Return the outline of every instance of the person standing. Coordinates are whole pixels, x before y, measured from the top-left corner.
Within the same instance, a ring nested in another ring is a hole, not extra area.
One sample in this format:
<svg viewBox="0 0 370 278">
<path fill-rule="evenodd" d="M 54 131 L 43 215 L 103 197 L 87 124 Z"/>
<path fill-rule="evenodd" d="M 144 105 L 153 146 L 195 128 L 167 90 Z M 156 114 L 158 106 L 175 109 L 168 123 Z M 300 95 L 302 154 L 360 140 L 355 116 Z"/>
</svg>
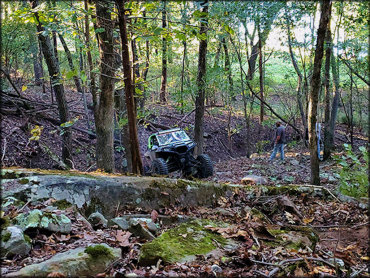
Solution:
<svg viewBox="0 0 370 278">
<path fill-rule="evenodd" d="M 280 121 L 279 120 L 276 124 L 277 130 L 276 128 L 274 139 L 274 148 L 272 153 L 269 159 L 270 162 L 273 161 L 276 156 L 277 152 L 280 152 L 280 158 L 283 162 L 284 160 L 284 154 L 285 134 L 285 127 L 283 126 L 282 125 Z"/>
</svg>

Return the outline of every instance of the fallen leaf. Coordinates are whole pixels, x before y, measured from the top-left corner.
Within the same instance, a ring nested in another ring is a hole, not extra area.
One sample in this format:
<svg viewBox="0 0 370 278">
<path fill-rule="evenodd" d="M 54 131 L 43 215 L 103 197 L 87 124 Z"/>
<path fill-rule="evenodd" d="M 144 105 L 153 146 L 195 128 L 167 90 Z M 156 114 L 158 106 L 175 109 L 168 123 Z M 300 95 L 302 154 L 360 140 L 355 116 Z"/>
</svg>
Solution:
<svg viewBox="0 0 370 278">
<path fill-rule="evenodd" d="M 130 246 L 129 239 L 132 234 L 131 233 L 127 231 L 117 230 L 116 239 L 119 243 L 120 246 L 125 247 Z"/>
<path fill-rule="evenodd" d="M 159 213 L 155 210 L 154 209 L 151 213 L 151 219 L 155 224 L 157 222 L 158 214 Z"/>
<path fill-rule="evenodd" d="M 96 238 L 95 235 L 91 235 L 89 232 L 85 232 L 84 235 L 84 239 L 88 240 L 92 240 Z"/>
<path fill-rule="evenodd" d="M 311 218 L 304 218 L 303 220 L 304 224 L 308 224 L 312 222 L 315 218 L 313 217 Z"/>
</svg>

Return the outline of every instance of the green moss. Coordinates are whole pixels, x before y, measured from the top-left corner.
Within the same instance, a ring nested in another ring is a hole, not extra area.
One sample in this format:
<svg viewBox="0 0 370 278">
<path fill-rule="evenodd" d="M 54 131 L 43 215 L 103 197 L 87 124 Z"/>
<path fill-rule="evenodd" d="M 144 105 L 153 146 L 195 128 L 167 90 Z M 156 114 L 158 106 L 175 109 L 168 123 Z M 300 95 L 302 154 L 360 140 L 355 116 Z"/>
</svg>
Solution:
<svg viewBox="0 0 370 278">
<path fill-rule="evenodd" d="M 92 246 L 89 246 L 85 248 L 84 252 L 88 254 L 94 259 L 101 257 L 113 258 L 114 257 L 111 250 L 107 247 L 103 245 L 96 245 Z"/>
<path fill-rule="evenodd" d="M 10 220 L 8 216 L 4 216 L 6 217 L 1 217 L 0 220 L 0 224 L 1 230 L 3 230 L 7 228 L 10 224 Z"/>
<path fill-rule="evenodd" d="M 32 242 L 31 238 L 27 235 L 24 235 L 24 238 L 27 243 L 31 244 Z"/>
<path fill-rule="evenodd" d="M 58 200 L 53 203 L 53 205 L 55 205 L 58 209 L 63 210 L 72 206 L 72 204 L 66 200 L 64 199 L 62 200 Z"/>
<path fill-rule="evenodd" d="M 10 232 L 6 232 L 2 235 L 1 240 L 2 238 L 2 242 L 6 242 L 9 241 L 10 237 L 11 239 L 11 233 Z"/>
<path fill-rule="evenodd" d="M 229 242 L 220 235 L 204 228 L 205 225 L 220 226 L 209 220 L 196 220 L 188 223 L 184 223 L 177 227 L 169 230 L 151 242 L 147 243 L 142 246 L 141 253 L 139 260 L 140 264 L 146 265 L 156 263 L 157 259 L 161 259 L 165 262 L 185 261 L 195 255 L 202 254 L 206 254 L 217 248 L 217 244 L 224 246 Z"/>
</svg>

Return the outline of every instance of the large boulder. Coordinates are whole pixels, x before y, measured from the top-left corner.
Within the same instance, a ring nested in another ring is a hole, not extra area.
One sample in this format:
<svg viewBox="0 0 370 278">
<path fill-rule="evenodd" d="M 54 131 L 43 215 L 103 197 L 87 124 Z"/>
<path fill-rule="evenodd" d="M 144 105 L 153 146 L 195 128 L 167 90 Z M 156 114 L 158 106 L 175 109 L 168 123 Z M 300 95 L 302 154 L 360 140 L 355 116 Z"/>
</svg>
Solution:
<svg viewBox="0 0 370 278">
<path fill-rule="evenodd" d="M 10 226 L 3 230 L 1 234 L 1 243 L 2 253 L 7 257 L 11 257 L 15 255 L 24 256 L 28 254 L 30 252 L 31 248 L 31 240 L 28 236 L 23 234 L 23 231 L 19 228 L 14 226 Z"/>
<path fill-rule="evenodd" d="M 235 248 L 235 243 L 229 239 L 225 239 L 219 234 L 213 232 L 204 226 L 212 226 L 216 227 L 217 225 L 211 221 L 205 220 L 195 220 L 190 222 L 182 224 L 161 234 L 159 237 L 148 243 L 146 243 L 142 246 L 139 261 L 139 265 L 154 265 L 160 258 L 164 263 L 185 262 L 194 260 L 196 255 L 204 255 L 209 253 L 221 246 L 225 248 Z"/>
<path fill-rule="evenodd" d="M 91 246 L 86 248 L 82 247 L 70 250 L 66 252 L 57 254 L 50 259 L 37 264 L 27 266 L 16 272 L 7 274 L 6 277 L 45 277 L 54 272 L 55 273 L 57 272 L 64 275 L 64 277 L 90 277 L 103 272 L 109 265 L 121 257 L 121 250 L 118 248 L 112 248 L 105 244 Z"/>
<path fill-rule="evenodd" d="M 58 232 L 67 234 L 71 232 L 72 226 L 71 220 L 63 214 L 58 215 L 53 213 L 47 212 L 43 212 L 37 209 L 34 209 L 27 213 L 22 213 L 18 215 L 15 219 L 15 223 L 24 231 L 34 228 L 39 229 L 44 229 L 53 232 Z"/>
</svg>

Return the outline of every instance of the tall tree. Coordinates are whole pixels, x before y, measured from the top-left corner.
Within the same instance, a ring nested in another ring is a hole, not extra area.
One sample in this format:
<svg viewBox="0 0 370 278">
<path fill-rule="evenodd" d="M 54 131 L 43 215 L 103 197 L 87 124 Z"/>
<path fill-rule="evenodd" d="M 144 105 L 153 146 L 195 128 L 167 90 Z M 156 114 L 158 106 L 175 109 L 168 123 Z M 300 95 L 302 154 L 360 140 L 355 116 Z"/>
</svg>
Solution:
<svg viewBox="0 0 370 278">
<path fill-rule="evenodd" d="M 162 42 L 162 75 L 161 79 L 160 98 L 160 102 L 162 103 L 166 103 L 166 96 L 167 76 L 167 40 L 165 36 L 166 35 L 163 35 Z M 167 26 L 167 19 L 166 4 L 166 0 L 163 0 L 162 3 L 163 3 L 162 12 L 162 27 L 164 30 Z"/>
<path fill-rule="evenodd" d="M 59 63 L 55 56 L 51 42 L 49 36 L 44 32 L 45 30 L 44 26 L 40 22 L 39 12 L 35 10 L 34 14 L 37 24 L 38 39 L 39 39 L 43 53 L 48 69 L 51 80 L 52 87 L 55 93 L 56 98 L 58 107 L 60 122 L 61 120 L 62 124 L 70 121 L 70 117 L 68 108 L 65 96 L 63 83 L 60 71 Z M 64 127 L 64 131 L 62 137 L 63 144 L 62 145 L 62 159 L 65 164 L 70 167 L 73 165 L 72 158 L 72 130 L 68 127 Z M 32 9 L 35 9 L 38 5 L 38 0 L 32 0 L 30 1 Z"/>
<path fill-rule="evenodd" d="M 259 72 L 260 90 L 260 95 L 261 99 L 260 106 L 260 123 L 262 124 L 264 116 L 264 103 L 263 105 L 264 99 L 264 82 L 263 63 L 262 42 L 260 28 L 259 24 L 258 27 L 258 31 L 259 39 L 258 43 L 259 53 Z"/>
<path fill-rule="evenodd" d="M 127 21 L 125 15 L 125 11 L 124 7 L 125 1 L 123 0 L 116 0 L 116 3 L 118 11 L 118 22 L 119 26 L 122 45 L 122 57 L 124 76 L 125 90 L 126 106 L 128 119 L 129 133 L 131 151 L 132 167 L 132 171 L 137 174 L 141 174 L 143 170 L 142 167 L 142 163 L 139 146 L 136 117 L 136 112 L 134 100 L 134 87 L 132 77 L 132 72 L 130 64 L 130 58 L 128 45 L 127 28 Z"/>
<path fill-rule="evenodd" d="M 330 70 L 331 48 L 331 37 L 330 22 L 329 20 L 327 31 L 325 42 L 325 48 L 326 46 L 325 55 L 325 72 L 324 77 L 325 97 L 325 101 L 324 124 L 324 150 L 323 159 L 325 160 L 329 158 L 331 153 L 330 140 L 330 105 L 331 99 L 330 94 L 331 96 L 330 85 Z"/>
<path fill-rule="evenodd" d="M 114 78 L 114 63 L 113 34 L 113 22 L 111 16 L 113 7 L 111 1 L 107 0 L 108 1 L 96 1 L 96 28 L 98 38 L 100 57 L 101 60 L 100 65 L 100 95 L 96 104 L 95 113 L 95 123 L 97 138 L 96 149 L 97 167 L 107 172 L 114 172 L 115 168 L 114 159 L 114 138 L 113 134 L 114 130 Z"/>
<path fill-rule="evenodd" d="M 207 43 L 208 15 L 208 0 L 204 0 L 206 1 L 201 2 L 202 11 L 200 19 L 200 36 L 205 35 L 200 41 L 199 48 L 198 68 L 197 81 L 198 93 L 196 97 L 195 106 L 195 115 L 194 138 L 197 145 L 195 149 L 195 154 L 198 155 L 203 153 L 204 137 L 203 138 L 204 130 L 204 122 L 205 100 L 206 72 L 206 65 Z"/>
<path fill-rule="evenodd" d="M 317 112 L 318 98 L 321 82 L 321 68 L 323 55 L 324 51 L 323 47 L 329 20 L 331 12 L 331 1 L 321 1 L 321 14 L 319 26 L 317 33 L 317 40 L 316 45 L 312 79 L 311 80 L 311 88 L 309 100 L 308 126 L 309 132 L 310 163 L 311 167 L 311 183 L 316 185 L 320 185 L 319 168 L 319 160 L 317 150 L 316 124 L 317 122 Z"/>
</svg>

